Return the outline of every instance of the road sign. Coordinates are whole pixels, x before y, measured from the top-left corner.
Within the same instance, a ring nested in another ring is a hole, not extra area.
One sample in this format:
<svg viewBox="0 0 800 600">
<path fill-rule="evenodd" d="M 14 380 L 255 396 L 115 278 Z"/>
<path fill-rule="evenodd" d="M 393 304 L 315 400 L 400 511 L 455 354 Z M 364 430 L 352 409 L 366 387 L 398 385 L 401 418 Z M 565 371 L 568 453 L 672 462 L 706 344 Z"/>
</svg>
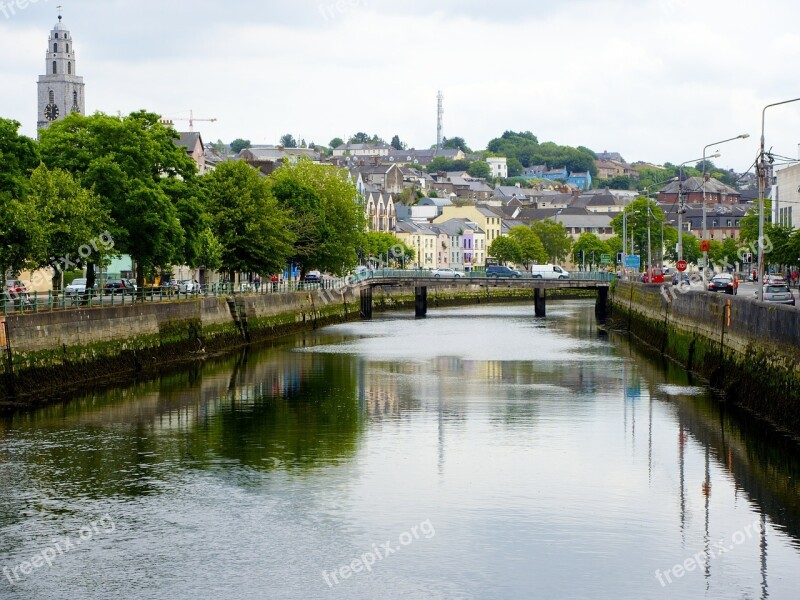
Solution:
<svg viewBox="0 0 800 600">
<path fill-rule="evenodd" d="M 684 260 L 680 260 L 676 262 L 676 267 L 678 271 L 682 272 L 686 271 L 687 267 L 688 266 L 686 261 Z"/>
<path fill-rule="evenodd" d="M 611 254 L 601 254 L 600 260 L 601 264 L 606 265 L 608 265 L 612 263 L 612 258 L 613 258 Z"/>
<path fill-rule="evenodd" d="M 709 252 L 710 250 L 710 241 L 708 240 L 704 240 L 700 241 L 700 251 L 703 252 Z"/>
<path fill-rule="evenodd" d="M 637 269 L 640 267 L 641 261 L 640 257 L 636 255 L 628 255 L 626 258 L 626 268 L 633 268 Z"/>
</svg>

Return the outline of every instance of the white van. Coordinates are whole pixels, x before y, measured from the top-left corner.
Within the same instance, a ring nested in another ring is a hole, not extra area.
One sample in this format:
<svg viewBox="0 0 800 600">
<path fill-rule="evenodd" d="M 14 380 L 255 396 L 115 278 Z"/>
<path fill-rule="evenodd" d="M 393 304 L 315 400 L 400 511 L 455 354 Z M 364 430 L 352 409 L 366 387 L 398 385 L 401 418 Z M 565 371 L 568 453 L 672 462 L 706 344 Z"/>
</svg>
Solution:
<svg viewBox="0 0 800 600">
<path fill-rule="evenodd" d="M 546 264 L 542 265 L 533 265 L 530 267 L 530 271 L 533 278 L 546 279 L 569 279 L 570 275 L 567 271 L 563 270 L 560 266 L 551 264 Z"/>
</svg>

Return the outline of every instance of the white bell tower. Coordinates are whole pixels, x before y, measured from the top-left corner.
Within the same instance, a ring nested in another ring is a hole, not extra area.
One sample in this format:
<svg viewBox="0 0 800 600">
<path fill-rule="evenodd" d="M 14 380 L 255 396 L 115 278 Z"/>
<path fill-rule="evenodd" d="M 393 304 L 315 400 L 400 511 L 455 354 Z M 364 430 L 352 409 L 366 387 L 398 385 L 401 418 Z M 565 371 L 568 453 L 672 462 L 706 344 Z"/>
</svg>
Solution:
<svg viewBox="0 0 800 600">
<path fill-rule="evenodd" d="M 84 82 L 76 73 L 76 62 L 73 41 L 70 33 L 62 21 L 61 7 L 57 7 L 59 11 L 58 21 L 51 32 L 46 57 L 45 75 L 40 76 L 38 82 L 38 102 L 37 125 L 39 129 L 47 128 L 51 122 L 62 118 L 71 112 L 85 113 Z"/>
</svg>

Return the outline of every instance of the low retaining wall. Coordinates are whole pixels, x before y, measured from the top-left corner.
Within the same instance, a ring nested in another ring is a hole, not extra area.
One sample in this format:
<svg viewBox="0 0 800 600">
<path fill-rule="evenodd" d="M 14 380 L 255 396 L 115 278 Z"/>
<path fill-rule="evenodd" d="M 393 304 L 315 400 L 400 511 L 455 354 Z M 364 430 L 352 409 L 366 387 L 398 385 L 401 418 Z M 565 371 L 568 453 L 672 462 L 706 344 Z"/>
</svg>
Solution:
<svg viewBox="0 0 800 600">
<path fill-rule="evenodd" d="M 304 329 L 360 318 L 358 290 L 345 289 L 341 292 L 323 291 L 234 296 L 227 298 L 200 298 L 173 302 L 151 303 L 43 313 L 10 315 L 5 318 L 7 337 L 0 348 L 2 358 L 0 404 L 28 404 L 69 388 L 81 387 L 93 381 L 157 370 L 166 364 L 202 359 L 210 354 Z M 481 287 L 452 289 L 444 286 L 429 289 L 429 303 L 431 307 L 497 301 L 524 301 L 532 298 L 532 291 Z M 374 298 L 375 310 L 411 308 L 414 302 L 414 290 L 376 287 Z"/>
<path fill-rule="evenodd" d="M 618 281 L 611 290 L 612 319 L 639 339 L 708 379 L 713 386 L 726 392 L 726 397 L 735 403 L 769 420 L 779 427 L 800 435 L 800 311 L 790 306 L 761 304 L 748 297 L 693 291 L 682 293 L 673 288 Z"/>
</svg>

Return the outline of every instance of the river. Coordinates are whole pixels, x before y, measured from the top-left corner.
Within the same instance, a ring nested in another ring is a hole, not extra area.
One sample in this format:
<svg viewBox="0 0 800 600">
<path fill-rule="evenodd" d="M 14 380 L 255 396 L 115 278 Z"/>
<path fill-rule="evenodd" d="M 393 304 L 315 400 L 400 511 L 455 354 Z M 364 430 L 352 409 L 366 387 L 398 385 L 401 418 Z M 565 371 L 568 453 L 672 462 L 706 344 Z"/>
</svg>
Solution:
<svg viewBox="0 0 800 600">
<path fill-rule="evenodd" d="M 327 327 L 140 383 L 101 390 L 31 412 L 0 419 L 0 599 L 439 599 L 795 599 L 800 585 L 800 453 L 796 445 L 752 419 L 729 410 L 703 382 L 596 327 L 593 301 L 550 302 L 546 319 L 533 318 L 532 306 L 500 305 L 430 310 L 428 319 L 415 320 L 408 313 L 380 314 L 375 320 Z"/>
</svg>

